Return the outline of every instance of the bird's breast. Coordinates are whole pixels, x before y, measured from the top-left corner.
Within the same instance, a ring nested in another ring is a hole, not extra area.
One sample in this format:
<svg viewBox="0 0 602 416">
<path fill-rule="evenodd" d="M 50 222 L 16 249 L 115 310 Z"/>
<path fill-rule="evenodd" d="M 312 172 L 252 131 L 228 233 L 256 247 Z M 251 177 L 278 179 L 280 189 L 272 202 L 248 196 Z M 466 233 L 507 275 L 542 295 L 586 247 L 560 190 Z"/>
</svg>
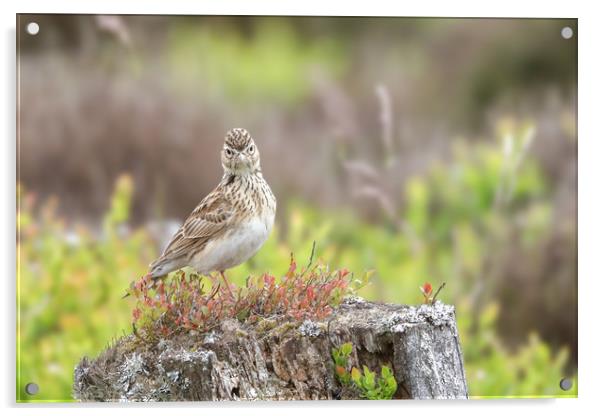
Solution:
<svg viewBox="0 0 602 416">
<path fill-rule="evenodd" d="M 242 220 L 225 233 L 219 238 L 212 239 L 201 253 L 194 258 L 191 265 L 201 273 L 205 273 L 213 271 L 225 270 L 236 266 L 244 262 L 254 255 L 266 241 L 273 226 L 274 220 L 273 212 L 272 215 L 264 215 L 256 216 Z"/>
</svg>

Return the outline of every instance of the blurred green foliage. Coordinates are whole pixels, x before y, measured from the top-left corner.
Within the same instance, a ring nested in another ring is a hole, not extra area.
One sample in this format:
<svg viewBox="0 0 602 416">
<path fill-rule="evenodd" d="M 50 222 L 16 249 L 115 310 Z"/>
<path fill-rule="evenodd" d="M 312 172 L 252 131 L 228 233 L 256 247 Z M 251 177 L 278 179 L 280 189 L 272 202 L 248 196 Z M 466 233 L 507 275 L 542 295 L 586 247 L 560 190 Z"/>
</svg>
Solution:
<svg viewBox="0 0 602 416">
<path fill-rule="evenodd" d="M 90 230 L 83 227 L 68 230 L 64 221 L 55 215 L 56 200 L 47 201 L 36 213 L 33 195 L 19 192 L 20 208 L 18 215 L 19 238 L 18 245 L 18 298 L 17 401 L 59 401 L 70 400 L 74 366 L 83 355 L 94 356 L 114 338 L 130 328 L 132 305 L 121 298 L 130 281 L 146 272 L 148 261 L 154 253 L 151 241 L 142 229 L 128 234 L 124 229 L 129 213 L 129 203 L 133 189 L 130 177 L 124 175 L 117 182 L 111 207 L 105 218 L 103 238 L 98 238 Z M 37 396 L 27 396 L 23 388 L 30 381 L 41 386 Z"/>
<path fill-rule="evenodd" d="M 192 85 L 204 93 L 219 96 L 225 93 L 232 101 L 257 102 L 268 100 L 272 103 L 297 103 L 309 93 L 310 77 L 313 67 L 319 67 L 333 76 L 342 73 L 346 65 L 342 45 L 334 39 L 326 38 L 311 42 L 301 38 L 286 22 L 268 19 L 261 23 L 247 29 L 252 32 L 246 35 L 237 28 L 216 30 L 209 25 L 178 25 L 172 28 L 169 35 L 168 59 L 170 67 L 174 74 L 171 78 L 176 80 L 188 90 Z"/>
<path fill-rule="evenodd" d="M 296 253 L 300 265 L 306 252 L 308 257 L 314 240 L 318 242 L 318 256 L 334 268 L 346 267 L 359 276 L 370 268 L 375 270 L 374 282 L 360 291 L 364 297 L 400 303 L 419 303 L 423 299 L 418 286 L 430 280 L 436 288 L 444 280 L 447 285 L 438 298 L 455 305 L 470 395 L 474 397 L 527 396 L 576 396 L 577 386 L 564 393 L 558 383 L 565 374 L 568 357 L 568 349 L 555 352 L 533 333 L 517 350 L 507 349 L 496 332 L 496 320 L 501 311 L 494 298 L 488 296 L 491 256 L 499 247 L 529 245 L 543 237 L 549 228 L 551 208 L 545 198 L 547 186 L 538 164 L 526 154 L 533 126 L 510 124 L 500 130 L 500 143 L 472 145 L 458 143 L 453 161 L 447 165 L 434 165 L 430 171 L 409 181 L 403 192 L 404 206 L 398 217 L 403 219 L 399 230 L 363 222 L 350 212 L 321 211 L 301 201 L 294 201 L 278 213 L 281 222 L 259 253 L 248 262 L 228 272 L 230 280 L 241 285 L 250 273 L 279 273 L 287 271 L 290 251 Z M 73 367 L 83 355 L 95 356 L 113 338 L 130 328 L 132 301 L 120 299 L 130 282 L 146 272 L 146 266 L 156 253 L 145 230 L 128 231 L 126 226 L 133 185 L 129 176 L 122 176 L 117 183 L 110 210 L 106 215 L 101 238 L 81 226 L 71 230 L 54 214 L 55 202 L 49 201 L 36 213 L 31 195 L 20 194 L 18 262 L 19 333 L 17 385 L 19 401 L 31 400 L 23 393 L 26 382 L 36 382 L 42 387 L 35 400 L 70 400 Z"/>
</svg>

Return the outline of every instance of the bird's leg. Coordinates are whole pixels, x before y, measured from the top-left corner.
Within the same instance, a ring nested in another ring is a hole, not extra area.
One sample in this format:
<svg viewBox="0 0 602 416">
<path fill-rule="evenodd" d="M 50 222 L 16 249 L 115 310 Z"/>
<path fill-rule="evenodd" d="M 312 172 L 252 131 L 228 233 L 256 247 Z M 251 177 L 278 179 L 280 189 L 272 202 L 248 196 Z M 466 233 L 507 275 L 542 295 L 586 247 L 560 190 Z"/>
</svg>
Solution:
<svg viewBox="0 0 602 416">
<path fill-rule="evenodd" d="M 234 296 L 231 290 L 230 285 L 224 273 L 224 271 L 219 271 L 220 274 L 225 283 L 227 289 L 231 297 L 234 299 Z"/>
</svg>

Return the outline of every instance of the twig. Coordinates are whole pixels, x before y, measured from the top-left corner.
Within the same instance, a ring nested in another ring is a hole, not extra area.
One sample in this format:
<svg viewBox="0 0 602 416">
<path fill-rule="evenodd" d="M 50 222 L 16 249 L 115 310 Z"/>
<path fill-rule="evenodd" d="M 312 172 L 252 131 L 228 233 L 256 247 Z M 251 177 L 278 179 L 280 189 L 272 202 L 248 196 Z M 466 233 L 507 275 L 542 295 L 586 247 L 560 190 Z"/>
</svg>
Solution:
<svg viewBox="0 0 602 416">
<path fill-rule="evenodd" d="M 313 258 L 315 253 L 316 243 L 315 239 L 312 244 L 312 248 L 308 264 L 306 268 L 307 270 L 311 266 L 313 262 Z"/>
<path fill-rule="evenodd" d="M 219 291 L 220 287 L 220 283 L 218 283 L 216 287 L 212 290 L 212 292 L 207 300 L 209 301 L 209 300 L 213 299 L 213 298 Z"/>
<path fill-rule="evenodd" d="M 136 325 L 133 322 L 132 325 L 132 331 L 135 336 L 139 339 L 143 340 L 143 339 L 138 332 Z"/>
<path fill-rule="evenodd" d="M 446 284 L 444 281 L 439 287 L 435 293 L 432 299 L 432 303 L 434 303 L 435 302 L 437 297 L 440 292 L 446 285 Z"/>
<path fill-rule="evenodd" d="M 384 84 L 377 85 L 375 90 L 380 106 L 380 118 L 382 130 L 383 154 L 386 167 L 391 167 L 394 158 L 393 153 L 393 122 L 391 97 L 389 91 Z"/>
<path fill-rule="evenodd" d="M 300 275 L 300 277 L 303 277 L 309 270 L 313 263 L 314 255 L 315 255 L 316 241 L 314 240 L 312 244 L 312 248 L 310 256 L 309 261 L 305 269 Z"/>
</svg>

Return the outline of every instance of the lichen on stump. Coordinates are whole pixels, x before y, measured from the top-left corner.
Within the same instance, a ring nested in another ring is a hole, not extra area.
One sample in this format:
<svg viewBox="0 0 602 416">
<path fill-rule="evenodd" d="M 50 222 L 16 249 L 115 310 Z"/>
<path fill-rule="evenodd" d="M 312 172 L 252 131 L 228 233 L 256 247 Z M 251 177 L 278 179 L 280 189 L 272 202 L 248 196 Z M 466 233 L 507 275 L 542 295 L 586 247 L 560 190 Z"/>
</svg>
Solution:
<svg viewBox="0 0 602 416">
<path fill-rule="evenodd" d="M 193 331 L 151 344 L 142 341 L 131 335 L 123 337 L 93 360 L 84 357 L 75 369 L 74 398 L 83 401 L 174 401 L 356 399 L 352 389 L 342 388 L 335 376 L 331 350 L 347 342 L 354 344 L 349 364 L 358 367 L 365 365 L 375 371 L 388 364 L 393 370 L 398 386 L 394 398 L 440 399 L 447 398 L 468 398 L 461 350 L 456 326 L 454 307 L 440 303 L 416 307 L 368 302 L 356 297 L 347 298 L 329 317 L 319 321 L 297 322 L 275 318 L 267 318 L 251 325 L 234 319 L 224 320 L 220 327 L 203 334 Z"/>
</svg>

